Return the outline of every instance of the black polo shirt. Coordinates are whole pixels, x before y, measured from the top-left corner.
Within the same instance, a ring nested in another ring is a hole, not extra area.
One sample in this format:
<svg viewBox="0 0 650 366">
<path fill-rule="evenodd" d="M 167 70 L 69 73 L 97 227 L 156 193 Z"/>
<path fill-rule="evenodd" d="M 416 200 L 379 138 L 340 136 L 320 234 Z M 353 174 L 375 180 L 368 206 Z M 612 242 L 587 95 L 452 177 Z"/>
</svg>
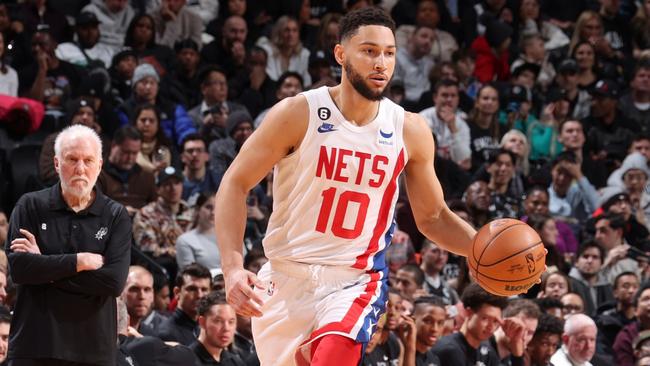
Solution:
<svg viewBox="0 0 650 366">
<path fill-rule="evenodd" d="M 195 354 L 198 360 L 198 366 L 245 366 L 245 363 L 237 355 L 226 350 L 227 349 L 222 350 L 220 357 L 220 361 L 216 361 L 212 355 L 206 349 L 201 342 L 196 341 L 189 346 Z"/>
<path fill-rule="evenodd" d="M 195 341 L 199 334 L 200 330 L 198 323 L 179 308 L 177 308 L 171 316 L 163 321 L 161 323 L 158 329 L 158 337 L 166 341 L 177 342 L 183 345 L 188 346 Z"/>
<path fill-rule="evenodd" d="M 26 194 L 18 201 L 11 216 L 8 236 L 5 246 L 8 257 L 11 279 L 18 285 L 14 315 L 11 324 L 8 358 L 51 358 L 97 365 L 115 365 L 117 337 L 115 297 L 120 295 L 126 280 L 130 261 L 131 221 L 124 207 L 108 198 L 97 189 L 95 200 L 86 210 L 76 213 L 69 208 L 62 198 L 60 183 L 49 188 Z M 12 252 L 9 245 L 14 238 L 23 237 L 18 228 L 23 228 L 33 233 L 42 254 Z M 80 252 L 90 252 L 100 254 L 104 257 L 104 266 L 98 270 L 76 273 L 76 254 Z"/>
</svg>

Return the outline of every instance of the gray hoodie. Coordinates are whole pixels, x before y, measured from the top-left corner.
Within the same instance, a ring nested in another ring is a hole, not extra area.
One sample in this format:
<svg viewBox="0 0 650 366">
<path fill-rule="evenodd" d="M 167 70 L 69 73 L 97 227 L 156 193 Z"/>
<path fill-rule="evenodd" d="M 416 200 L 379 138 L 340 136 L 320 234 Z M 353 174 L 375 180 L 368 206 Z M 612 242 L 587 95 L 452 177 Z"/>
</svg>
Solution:
<svg viewBox="0 0 650 366">
<path fill-rule="evenodd" d="M 135 15 L 135 11 L 128 4 L 121 12 L 113 13 L 106 7 L 105 0 L 91 0 L 91 3 L 83 8 L 82 11 L 90 12 L 95 14 L 100 22 L 99 27 L 101 35 L 100 42 L 113 48 L 116 52 L 122 49 L 129 24 Z"/>
</svg>

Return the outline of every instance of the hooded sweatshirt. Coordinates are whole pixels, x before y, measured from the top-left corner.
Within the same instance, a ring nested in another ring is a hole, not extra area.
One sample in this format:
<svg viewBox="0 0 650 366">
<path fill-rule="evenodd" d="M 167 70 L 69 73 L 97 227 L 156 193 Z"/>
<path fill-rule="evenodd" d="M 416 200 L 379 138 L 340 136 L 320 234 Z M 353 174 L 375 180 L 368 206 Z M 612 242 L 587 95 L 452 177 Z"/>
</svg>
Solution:
<svg viewBox="0 0 650 366">
<path fill-rule="evenodd" d="M 106 7 L 105 0 L 91 0 L 91 3 L 83 8 L 82 11 L 90 12 L 95 14 L 100 22 L 99 26 L 100 34 L 100 42 L 114 48 L 116 53 L 122 48 L 128 27 L 135 14 L 135 12 L 131 6 L 127 5 L 121 12 L 113 13 Z"/>
</svg>

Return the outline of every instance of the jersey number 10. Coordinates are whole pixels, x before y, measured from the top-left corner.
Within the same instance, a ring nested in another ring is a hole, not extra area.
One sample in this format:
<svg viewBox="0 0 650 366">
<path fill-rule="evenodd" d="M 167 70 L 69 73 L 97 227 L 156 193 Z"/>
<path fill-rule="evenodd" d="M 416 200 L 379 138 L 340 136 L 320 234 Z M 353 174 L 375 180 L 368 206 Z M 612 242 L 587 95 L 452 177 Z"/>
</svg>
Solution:
<svg viewBox="0 0 650 366">
<path fill-rule="evenodd" d="M 346 239 L 355 239 L 361 235 L 366 217 L 368 208 L 370 202 L 370 198 L 367 194 L 353 191 L 344 191 L 339 195 L 331 228 L 331 231 L 335 236 Z M 322 191 L 323 200 L 316 225 L 316 231 L 325 233 L 337 193 L 337 189 L 334 187 Z M 359 208 L 356 217 L 354 227 L 351 229 L 343 227 L 344 222 L 350 202 L 357 203 Z"/>
</svg>

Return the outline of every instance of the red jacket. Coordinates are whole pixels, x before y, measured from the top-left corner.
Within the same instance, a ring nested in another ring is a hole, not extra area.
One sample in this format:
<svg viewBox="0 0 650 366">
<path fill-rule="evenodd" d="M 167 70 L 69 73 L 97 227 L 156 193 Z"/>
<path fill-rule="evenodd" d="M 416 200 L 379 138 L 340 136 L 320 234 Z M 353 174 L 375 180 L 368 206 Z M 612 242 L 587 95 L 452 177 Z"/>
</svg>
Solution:
<svg viewBox="0 0 650 366">
<path fill-rule="evenodd" d="M 472 42 L 471 49 L 475 51 L 476 56 L 474 76 L 482 83 L 488 83 L 495 80 L 502 81 L 508 81 L 510 77 L 509 58 L 509 53 L 507 50 L 503 52 L 497 57 L 484 36 L 479 36 Z"/>
</svg>

